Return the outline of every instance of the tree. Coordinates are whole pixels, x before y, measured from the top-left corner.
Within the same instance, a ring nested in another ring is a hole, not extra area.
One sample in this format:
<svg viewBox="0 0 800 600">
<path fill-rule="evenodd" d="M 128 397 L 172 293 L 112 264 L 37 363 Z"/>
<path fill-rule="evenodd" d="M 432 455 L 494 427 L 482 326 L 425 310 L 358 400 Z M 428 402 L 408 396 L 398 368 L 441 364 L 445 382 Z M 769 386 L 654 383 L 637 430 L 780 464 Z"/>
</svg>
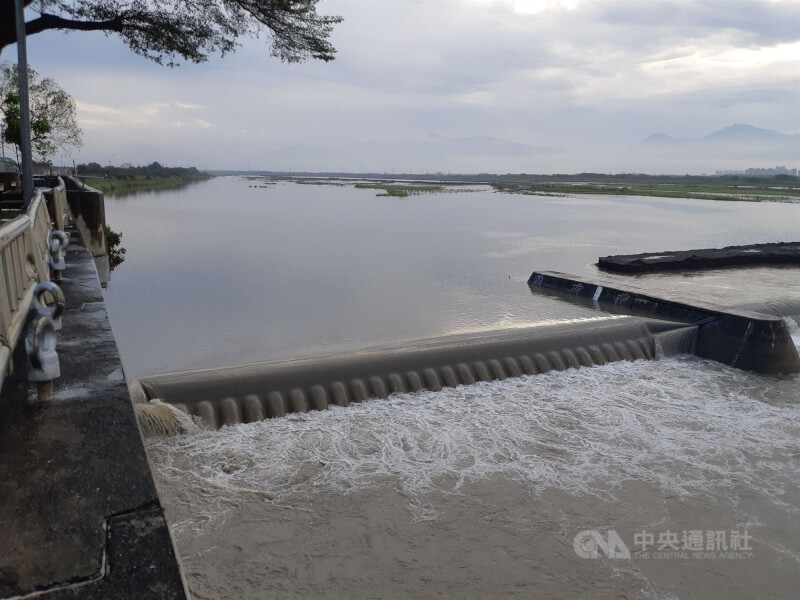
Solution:
<svg viewBox="0 0 800 600">
<path fill-rule="evenodd" d="M 33 158 L 38 161 L 45 161 L 59 150 L 82 145 L 82 132 L 76 121 L 76 106 L 72 97 L 50 78 L 39 79 L 38 73 L 28 67 L 31 140 Z M 16 64 L 0 64 L 0 115 L 4 121 L 3 142 L 20 147 L 20 100 L 18 90 L 18 68 Z"/>
<path fill-rule="evenodd" d="M 333 60 L 336 51 L 328 40 L 334 25 L 341 22 L 341 16 L 319 16 L 316 11 L 317 0 L 169 0 L 156 2 L 145 0 L 24 0 L 25 7 L 30 5 L 38 11 L 38 17 L 26 22 L 26 36 L 49 30 L 102 31 L 120 36 L 133 52 L 161 64 L 175 66 L 178 58 L 197 63 L 205 61 L 209 54 L 218 52 L 223 55 L 235 50 L 239 36 L 257 37 L 268 33 L 272 55 L 286 62 L 298 62 L 311 58 L 327 61 Z M 16 41 L 14 0 L 0 0 L 0 50 Z"/>
</svg>

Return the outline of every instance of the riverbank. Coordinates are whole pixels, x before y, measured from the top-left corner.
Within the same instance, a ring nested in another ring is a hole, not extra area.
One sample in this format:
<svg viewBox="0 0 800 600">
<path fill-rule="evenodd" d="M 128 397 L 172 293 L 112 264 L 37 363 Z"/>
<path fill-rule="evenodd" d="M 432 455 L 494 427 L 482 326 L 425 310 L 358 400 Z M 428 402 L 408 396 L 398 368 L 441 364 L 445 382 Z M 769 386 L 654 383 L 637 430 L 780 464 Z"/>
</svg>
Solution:
<svg viewBox="0 0 800 600">
<path fill-rule="evenodd" d="M 78 165 L 77 172 L 82 180 L 87 184 L 107 194 L 119 195 L 128 193 L 180 188 L 192 183 L 210 179 L 214 176 L 200 171 L 195 167 L 166 167 L 157 162 L 144 166 L 136 166 L 126 165 L 118 167 L 110 165 L 104 167 L 95 162 L 91 163 Z"/>
<path fill-rule="evenodd" d="M 141 176 L 130 179 L 126 178 L 91 176 L 81 177 L 87 184 L 107 194 L 113 194 L 117 195 L 138 192 L 142 192 L 169 189 L 177 189 L 193 183 L 210 179 L 212 175 L 201 174 L 190 177 L 165 176 Z"/>
</svg>

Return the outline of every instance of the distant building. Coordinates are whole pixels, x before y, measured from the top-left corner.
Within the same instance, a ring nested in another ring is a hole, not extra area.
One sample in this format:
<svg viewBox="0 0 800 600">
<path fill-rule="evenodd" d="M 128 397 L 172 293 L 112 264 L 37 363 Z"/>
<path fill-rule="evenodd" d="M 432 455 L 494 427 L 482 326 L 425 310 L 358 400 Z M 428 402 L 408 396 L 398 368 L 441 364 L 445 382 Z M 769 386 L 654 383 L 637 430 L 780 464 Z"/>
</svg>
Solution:
<svg viewBox="0 0 800 600">
<path fill-rule="evenodd" d="M 716 176 L 731 175 L 740 175 L 760 177 L 772 177 L 778 175 L 783 175 L 798 176 L 798 169 L 788 169 L 784 166 L 777 166 L 773 168 L 749 168 L 745 170 L 720 170 L 716 171 Z"/>
</svg>

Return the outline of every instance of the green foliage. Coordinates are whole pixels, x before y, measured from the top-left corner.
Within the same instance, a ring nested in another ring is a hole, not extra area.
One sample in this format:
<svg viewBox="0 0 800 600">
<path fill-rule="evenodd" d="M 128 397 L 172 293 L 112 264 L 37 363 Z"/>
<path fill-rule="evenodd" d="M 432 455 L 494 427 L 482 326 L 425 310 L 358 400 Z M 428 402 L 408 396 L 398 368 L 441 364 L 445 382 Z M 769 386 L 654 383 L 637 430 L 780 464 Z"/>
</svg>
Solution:
<svg viewBox="0 0 800 600">
<path fill-rule="evenodd" d="M 434 185 L 409 185 L 387 184 L 356 183 L 354 187 L 361 189 L 374 189 L 383 190 L 385 195 L 396 197 L 406 197 L 410 194 L 430 193 L 437 192 L 442 190 L 442 186 Z"/>
<path fill-rule="evenodd" d="M 7 93 L 0 103 L 0 113 L 2 113 L 4 125 L 3 142 L 21 148 L 21 120 L 20 97 L 15 93 Z M 32 154 L 39 160 L 46 160 L 47 156 L 52 155 L 55 149 L 52 141 L 47 138 L 52 131 L 52 127 L 45 116 L 32 114 L 30 126 L 31 132 Z"/>
<path fill-rule="evenodd" d="M 103 166 L 95 162 L 85 164 L 80 164 L 77 168 L 78 175 L 91 179 L 86 183 L 105 193 L 122 194 L 133 192 L 175 188 L 182 187 L 196 181 L 206 180 L 211 176 L 200 172 L 196 167 L 164 167 L 156 161 L 146 166 L 129 167 Z"/>
<path fill-rule="evenodd" d="M 198 63 L 207 60 L 209 54 L 219 52 L 222 56 L 237 49 L 239 36 L 259 38 L 264 35 L 269 39 L 272 55 L 286 62 L 299 62 L 310 58 L 328 61 L 333 60 L 336 50 L 328 40 L 334 26 L 342 21 L 341 17 L 318 15 L 316 9 L 319 0 L 171 0 L 156 2 L 137 0 L 40 0 L 35 4 L 39 17 L 26 23 L 27 36 L 51 29 L 92 31 L 97 30 L 119 35 L 133 52 L 158 63 L 176 66 L 178 59 Z M 0 50 L 15 41 L 13 2 L 4 1 L 0 3 Z M 32 0 L 25 0 L 25 6 L 33 4 Z"/>
<path fill-rule="evenodd" d="M 112 271 L 125 260 L 126 249 L 121 246 L 122 232 L 116 232 L 107 225 L 105 225 L 104 228 L 106 244 L 109 260 L 110 270 Z"/>
<path fill-rule="evenodd" d="M 59 150 L 82 145 L 82 132 L 76 123 L 76 108 L 74 100 L 50 78 L 40 79 L 37 73 L 29 67 L 29 99 L 32 155 L 37 162 L 45 162 Z M 4 124 L 3 142 L 14 145 L 18 150 L 21 143 L 21 130 L 20 99 L 18 85 L 18 68 L 16 64 L 2 63 L 0 67 L 0 115 Z"/>
<path fill-rule="evenodd" d="M 581 174 L 574 176 L 559 175 L 551 176 L 516 176 L 516 180 L 510 180 L 511 176 L 504 176 L 491 183 L 496 190 L 511 193 L 560 196 L 578 194 L 600 194 L 720 200 L 767 201 L 800 198 L 800 183 L 787 177 L 779 179 L 751 178 L 743 180 L 737 176 L 682 176 L 613 175 L 591 174 Z M 779 181 L 783 184 L 776 187 L 775 182 Z"/>
</svg>

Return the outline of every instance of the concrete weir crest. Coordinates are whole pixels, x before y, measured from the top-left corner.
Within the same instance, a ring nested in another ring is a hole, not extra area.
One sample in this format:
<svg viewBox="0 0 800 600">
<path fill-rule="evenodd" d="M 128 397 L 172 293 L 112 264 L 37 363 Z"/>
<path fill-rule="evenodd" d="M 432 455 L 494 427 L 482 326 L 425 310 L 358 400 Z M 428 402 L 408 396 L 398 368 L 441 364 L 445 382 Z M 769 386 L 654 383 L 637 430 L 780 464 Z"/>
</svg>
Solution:
<svg viewBox="0 0 800 600">
<path fill-rule="evenodd" d="M 200 417 L 212 428 L 282 416 L 288 413 L 325 409 L 331 405 L 345 406 L 371 398 L 384 398 L 392 393 L 415 392 L 424 389 L 437 391 L 443 388 L 578 367 L 598 365 L 621 360 L 652 359 L 671 348 L 689 347 L 695 327 L 687 324 L 635 317 L 610 317 L 516 329 L 447 336 L 431 340 L 421 340 L 340 356 L 148 376 L 136 381 L 141 400 L 161 399 L 192 415 Z M 662 344 L 657 336 L 673 331 L 681 343 Z"/>
</svg>

